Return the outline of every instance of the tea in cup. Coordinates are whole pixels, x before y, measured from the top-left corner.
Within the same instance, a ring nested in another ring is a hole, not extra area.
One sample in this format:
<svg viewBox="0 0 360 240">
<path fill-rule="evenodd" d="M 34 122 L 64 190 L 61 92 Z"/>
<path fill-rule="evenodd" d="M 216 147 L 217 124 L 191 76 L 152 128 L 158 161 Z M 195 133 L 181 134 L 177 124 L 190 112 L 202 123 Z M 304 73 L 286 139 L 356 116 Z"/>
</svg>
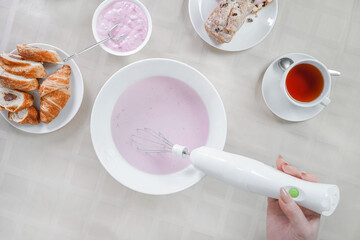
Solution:
<svg viewBox="0 0 360 240">
<path fill-rule="evenodd" d="M 287 69 L 283 75 L 281 83 L 281 87 L 289 101 L 294 104 L 301 107 L 312 107 L 320 104 L 324 106 L 328 105 L 330 101 L 329 95 L 331 87 L 331 79 L 329 71 L 324 64 L 314 59 L 305 59 L 294 63 Z"/>
</svg>

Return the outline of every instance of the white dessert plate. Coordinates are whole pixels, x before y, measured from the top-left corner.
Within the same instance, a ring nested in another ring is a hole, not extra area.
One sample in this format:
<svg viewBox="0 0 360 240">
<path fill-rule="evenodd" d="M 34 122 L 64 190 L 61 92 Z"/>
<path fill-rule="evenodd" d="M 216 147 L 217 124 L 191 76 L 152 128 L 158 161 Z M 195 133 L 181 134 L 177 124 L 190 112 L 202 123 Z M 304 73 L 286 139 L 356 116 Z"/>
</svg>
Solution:
<svg viewBox="0 0 360 240">
<path fill-rule="evenodd" d="M 272 62 L 265 72 L 262 83 L 262 92 L 263 98 L 267 106 L 274 114 L 283 119 L 289 121 L 295 122 L 304 121 L 310 119 L 314 117 L 324 109 L 324 106 L 320 104 L 313 107 L 300 107 L 293 104 L 287 99 L 283 91 L 280 86 L 281 79 L 284 73 L 279 67 L 277 63 L 279 59 L 284 57 L 288 57 L 292 59 L 296 62 L 303 59 L 314 59 L 313 57 L 305 54 L 299 53 L 291 53 L 282 56 Z"/>
<path fill-rule="evenodd" d="M 183 63 L 174 60 L 166 59 L 146 59 L 131 64 L 121 69 L 110 77 L 100 91 L 96 99 L 92 110 L 90 127 L 92 140 L 95 151 L 100 161 L 109 174 L 122 184 L 133 190 L 143 193 L 158 195 L 174 193 L 180 191 L 189 187 L 200 181 L 204 174 L 190 165 L 182 170 L 171 174 L 163 175 L 150 174 L 139 170 L 130 165 L 122 156 L 119 152 L 113 140 L 111 130 L 111 118 L 114 106 L 118 99 L 129 86 L 139 81 L 150 77 L 159 76 L 164 76 L 177 79 L 187 84 L 197 92 L 203 101 L 208 112 L 209 120 L 209 135 L 206 145 L 218 149 L 223 149 L 225 142 L 227 130 L 227 124 L 225 110 L 221 99 L 215 88 L 207 78 L 195 69 Z"/>
<path fill-rule="evenodd" d="M 247 17 L 253 18 L 253 22 L 247 22 L 246 20 L 244 24 L 235 35 L 230 43 L 226 43 L 220 44 L 209 37 L 204 27 L 204 23 L 218 4 L 219 0 L 189 0 L 188 8 L 191 22 L 195 30 L 202 39 L 213 47 L 226 51 L 240 51 L 248 49 L 260 43 L 271 31 L 276 21 L 278 10 L 278 1 L 276 0 L 272 3 L 268 5 L 258 12 L 258 17 L 255 17 L 255 14 L 251 14 Z"/>
<path fill-rule="evenodd" d="M 72 120 L 78 111 L 81 105 L 83 97 L 84 89 L 83 79 L 79 68 L 73 59 L 65 63 L 71 67 L 70 84 L 71 97 L 69 99 L 66 105 L 56 118 L 51 122 L 47 124 L 41 122 L 37 125 L 22 124 L 18 124 L 8 119 L 8 111 L 1 111 L 1 115 L 14 127 L 25 132 L 36 134 L 40 134 L 49 133 L 57 130 L 63 127 Z M 55 50 L 62 59 L 69 56 L 67 53 L 60 49 L 51 45 L 42 43 L 31 43 L 29 45 L 47 49 Z M 48 63 L 43 63 L 48 76 L 63 66 L 58 64 Z M 40 99 L 38 90 L 28 92 L 33 95 L 34 99 L 34 105 L 39 111 L 40 107 Z M 10 52 L 17 54 L 17 49 Z M 45 78 L 39 80 L 40 85 Z"/>
</svg>

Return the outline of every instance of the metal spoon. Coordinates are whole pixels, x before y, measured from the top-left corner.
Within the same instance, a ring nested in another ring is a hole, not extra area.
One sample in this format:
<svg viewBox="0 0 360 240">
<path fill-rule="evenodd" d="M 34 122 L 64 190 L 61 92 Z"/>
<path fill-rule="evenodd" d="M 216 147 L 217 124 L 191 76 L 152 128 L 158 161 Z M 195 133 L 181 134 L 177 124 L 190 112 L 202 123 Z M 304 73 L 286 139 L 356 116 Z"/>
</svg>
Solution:
<svg viewBox="0 0 360 240">
<path fill-rule="evenodd" d="M 285 58 L 281 58 L 278 62 L 278 66 L 281 67 L 279 68 L 285 72 L 294 62 L 293 60 L 287 57 L 283 57 Z"/>
<path fill-rule="evenodd" d="M 86 48 L 78 52 L 77 52 L 70 56 L 64 59 L 63 58 L 63 63 L 64 63 L 77 56 L 99 45 L 100 44 L 105 42 L 109 40 L 117 41 L 127 36 L 123 34 L 118 37 L 115 37 L 111 35 L 111 32 L 121 23 L 118 23 L 111 27 L 111 28 L 108 32 L 108 37 Z"/>
<path fill-rule="evenodd" d="M 294 62 L 293 60 L 287 57 L 283 57 L 285 58 L 281 58 L 278 62 L 278 64 L 279 68 L 285 72 Z M 329 74 L 332 76 L 340 76 L 341 74 L 340 72 L 333 70 L 328 69 Z"/>
</svg>

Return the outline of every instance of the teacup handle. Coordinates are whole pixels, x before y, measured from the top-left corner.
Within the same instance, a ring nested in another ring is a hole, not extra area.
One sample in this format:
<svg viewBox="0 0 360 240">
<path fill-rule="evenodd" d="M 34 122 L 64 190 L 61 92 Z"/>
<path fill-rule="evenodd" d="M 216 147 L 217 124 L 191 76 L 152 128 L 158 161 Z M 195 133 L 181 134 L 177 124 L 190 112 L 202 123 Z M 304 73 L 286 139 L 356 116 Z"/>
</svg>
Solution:
<svg viewBox="0 0 360 240">
<path fill-rule="evenodd" d="M 328 69 L 329 74 L 332 76 L 339 76 L 342 74 L 338 71 Z"/>
<path fill-rule="evenodd" d="M 325 97 L 321 103 L 320 104 L 324 106 L 327 106 L 331 101 L 329 97 Z"/>
</svg>

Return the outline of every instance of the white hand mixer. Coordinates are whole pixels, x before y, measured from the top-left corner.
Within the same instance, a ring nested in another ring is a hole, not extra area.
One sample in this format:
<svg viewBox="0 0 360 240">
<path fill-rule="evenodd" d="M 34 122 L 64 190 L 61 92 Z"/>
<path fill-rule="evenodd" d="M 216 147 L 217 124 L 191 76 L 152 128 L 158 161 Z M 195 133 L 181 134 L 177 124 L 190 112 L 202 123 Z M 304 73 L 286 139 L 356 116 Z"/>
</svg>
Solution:
<svg viewBox="0 0 360 240">
<path fill-rule="evenodd" d="M 245 190 L 269 197 L 279 199 L 280 188 L 284 188 L 297 203 L 302 206 L 325 216 L 330 216 L 335 210 L 338 204 L 340 196 L 338 185 L 308 182 L 284 173 L 260 162 L 240 155 L 233 154 L 203 146 L 195 149 L 190 153 L 187 147 L 176 144 L 172 144 L 164 135 L 148 128 L 137 129 L 137 134 L 131 136 L 132 141 L 137 149 L 145 153 L 153 154 L 162 153 L 171 153 L 183 158 L 189 157 L 192 164 L 196 169 L 200 170 L 206 174 Z"/>
</svg>

